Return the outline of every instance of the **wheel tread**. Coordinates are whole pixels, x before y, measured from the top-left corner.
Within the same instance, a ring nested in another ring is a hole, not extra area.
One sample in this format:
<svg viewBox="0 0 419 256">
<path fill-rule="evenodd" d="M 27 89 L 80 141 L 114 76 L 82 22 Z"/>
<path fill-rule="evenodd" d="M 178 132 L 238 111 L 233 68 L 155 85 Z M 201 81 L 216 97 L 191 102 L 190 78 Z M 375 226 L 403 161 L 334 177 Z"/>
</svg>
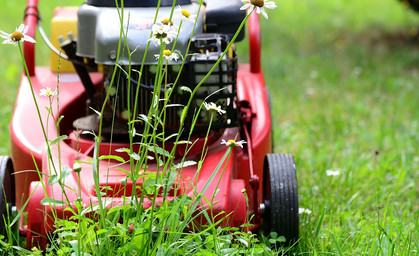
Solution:
<svg viewBox="0 0 419 256">
<path fill-rule="evenodd" d="M 265 177 L 266 186 L 270 186 L 271 198 L 271 204 L 278 204 L 276 205 L 271 205 L 270 210 L 270 215 L 272 218 L 271 222 L 272 222 L 271 228 L 279 234 L 285 236 L 290 243 L 298 239 L 299 231 L 298 204 L 298 195 L 295 164 L 293 156 L 290 154 L 267 154 L 265 161 L 265 168 L 270 168 L 269 177 Z M 265 187 L 263 191 L 267 191 Z"/>
</svg>

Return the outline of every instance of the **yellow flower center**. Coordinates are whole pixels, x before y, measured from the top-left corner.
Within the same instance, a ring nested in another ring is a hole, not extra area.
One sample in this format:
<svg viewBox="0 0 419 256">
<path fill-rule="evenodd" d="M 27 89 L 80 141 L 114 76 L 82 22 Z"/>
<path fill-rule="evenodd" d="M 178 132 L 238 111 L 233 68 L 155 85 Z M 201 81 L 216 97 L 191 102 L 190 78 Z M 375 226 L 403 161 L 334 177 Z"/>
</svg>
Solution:
<svg viewBox="0 0 419 256">
<path fill-rule="evenodd" d="M 173 53 L 169 50 L 164 50 L 163 53 L 164 56 L 168 56 L 168 57 Z"/>
<path fill-rule="evenodd" d="M 228 139 L 228 144 L 233 145 L 237 144 L 236 143 L 235 140 L 231 139 L 229 141 Z"/>
<path fill-rule="evenodd" d="M 49 90 L 44 93 L 48 96 L 49 96 L 53 95 L 53 91 Z"/>
<path fill-rule="evenodd" d="M 170 21 L 169 18 L 163 18 L 165 19 L 161 20 L 161 23 L 164 25 L 169 25 L 169 22 L 172 27 L 173 25 L 173 21 Z"/>
<path fill-rule="evenodd" d="M 182 15 L 186 17 L 187 18 L 191 17 L 190 16 L 190 12 L 186 10 L 182 9 L 181 11 Z"/>
<path fill-rule="evenodd" d="M 24 36 L 21 32 L 17 31 L 16 30 L 13 34 L 12 32 L 11 38 L 12 40 L 17 42 L 21 40 Z"/>
<path fill-rule="evenodd" d="M 259 7 L 263 7 L 264 5 L 264 0 L 250 0 L 250 3 L 255 6 Z"/>
</svg>

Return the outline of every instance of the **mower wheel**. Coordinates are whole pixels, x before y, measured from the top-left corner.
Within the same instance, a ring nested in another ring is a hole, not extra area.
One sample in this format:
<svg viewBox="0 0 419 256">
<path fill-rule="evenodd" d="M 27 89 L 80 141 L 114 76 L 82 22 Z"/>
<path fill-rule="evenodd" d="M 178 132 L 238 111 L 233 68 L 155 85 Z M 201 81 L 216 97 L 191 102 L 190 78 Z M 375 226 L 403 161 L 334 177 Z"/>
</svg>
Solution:
<svg viewBox="0 0 419 256">
<path fill-rule="evenodd" d="M 291 154 L 267 154 L 264 161 L 263 192 L 263 204 L 261 208 L 263 221 L 262 223 L 265 235 L 267 236 L 272 232 L 276 232 L 278 236 L 284 236 L 286 240 L 285 244 L 290 245 L 298 240 L 299 234 L 299 229 L 298 196 L 296 170 L 294 159 Z"/>
<path fill-rule="evenodd" d="M 5 221 L 8 217 L 12 216 L 12 208 L 15 204 L 15 185 L 13 173 L 14 172 L 12 160 L 9 156 L 0 156 L 0 212 L 1 216 L 0 223 L 0 234 L 4 234 L 6 225 Z"/>
</svg>

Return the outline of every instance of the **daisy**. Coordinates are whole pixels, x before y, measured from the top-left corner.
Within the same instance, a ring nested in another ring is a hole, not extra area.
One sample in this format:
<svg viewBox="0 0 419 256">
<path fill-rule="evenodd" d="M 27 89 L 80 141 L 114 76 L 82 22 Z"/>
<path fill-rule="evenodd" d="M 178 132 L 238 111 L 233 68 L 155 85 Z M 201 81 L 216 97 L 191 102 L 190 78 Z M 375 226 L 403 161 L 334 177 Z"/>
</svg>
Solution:
<svg viewBox="0 0 419 256">
<path fill-rule="evenodd" d="M 326 175 L 329 176 L 338 176 L 340 173 L 341 172 L 337 170 L 337 171 L 330 170 L 326 170 Z"/>
<path fill-rule="evenodd" d="M 229 147 L 240 146 L 242 148 L 243 148 L 243 144 L 247 143 L 243 140 L 239 141 L 236 142 L 235 140 L 231 139 L 227 141 L 226 142 L 223 138 L 221 144 L 224 144 Z"/>
<path fill-rule="evenodd" d="M 51 97 L 56 95 L 57 93 L 57 91 L 55 90 L 53 91 L 48 87 L 41 89 L 39 94 L 40 96 Z"/>
<path fill-rule="evenodd" d="M 174 25 L 173 20 L 172 22 L 169 18 L 165 18 L 161 20 L 161 23 L 164 25 L 168 25 L 173 26 Z"/>
<path fill-rule="evenodd" d="M 81 166 L 78 162 L 74 162 L 73 167 L 73 171 L 77 173 L 79 173 L 81 170 L 82 169 Z"/>
<path fill-rule="evenodd" d="M 33 43 L 37 42 L 31 37 L 27 35 L 26 34 L 28 30 L 28 25 L 21 24 L 16 30 L 16 31 L 10 34 L 0 30 L 0 37 L 5 39 L 7 40 L 3 41 L 3 44 L 11 44 L 15 46 L 17 46 L 20 41 L 22 42 L 27 41 Z"/>
<path fill-rule="evenodd" d="M 177 36 L 177 31 L 175 27 L 173 27 L 175 26 L 154 24 L 152 28 L 152 30 L 153 36 L 148 40 L 153 42 L 155 46 L 160 45 L 162 40 L 165 44 L 170 44 L 173 40 L 173 38 Z"/>
<path fill-rule="evenodd" d="M 273 9 L 277 7 L 275 3 L 276 2 L 274 2 L 270 0 L 240 0 L 242 1 L 244 5 L 240 8 L 240 10 L 244 10 L 247 9 L 247 13 L 250 14 L 256 7 L 256 11 L 259 15 L 261 12 L 263 16 L 267 19 L 268 19 L 268 16 L 264 8 Z"/>
<path fill-rule="evenodd" d="M 226 111 L 221 109 L 221 106 L 217 106 L 216 104 L 212 102 L 208 103 L 204 102 L 204 105 L 205 107 L 208 111 L 217 112 L 221 115 L 221 114 L 225 114 L 226 112 Z"/>
<path fill-rule="evenodd" d="M 178 17 L 180 17 L 181 20 L 188 21 L 194 23 L 196 16 L 197 15 L 191 15 L 189 11 L 185 9 L 184 9 L 179 5 L 177 5 L 175 12 L 177 13 Z"/>
<path fill-rule="evenodd" d="M 300 216 L 302 214 L 310 214 L 313 212 L 309 209 L 303 208 L 299 208 L 299 212 Z"/>
<path fill-rule="evenodd" d="M 177 61 L 179 57 L 180 56 L 176 53 L 166 49 L 167 50 L 164 50 L 162 54 L 163 54 L 163 57 L 167 60 L 171 61 L 172 60 Z M 160 58 L 160 54 L 155 54 L 156 59 L 159 59 Z"/>
</svg>

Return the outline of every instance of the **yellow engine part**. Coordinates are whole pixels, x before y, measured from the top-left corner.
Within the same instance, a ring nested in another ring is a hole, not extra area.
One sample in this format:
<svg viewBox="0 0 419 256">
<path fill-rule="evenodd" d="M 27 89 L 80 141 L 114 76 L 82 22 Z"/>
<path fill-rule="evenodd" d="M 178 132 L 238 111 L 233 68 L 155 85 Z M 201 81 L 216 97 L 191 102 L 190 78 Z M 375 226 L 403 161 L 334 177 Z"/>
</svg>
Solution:
<svg viewBox="0 0 419 256">
<path fill-rule="evenodd" d="M 54 12 L 54 14 L 51 23 L 51 34 L 50 39 L 52 43 L 56 49 L 61 50 L 61 49 L 58 37 L 63 36 L 67 41 L 67 34 L 71 32 L 74 36 L 74 38 L 77 38 L 77 12 L 79 7 L 57 7 Z M 58 55 L 52 51 L 50 53 L 50 67 L 52 72 L 70 72 L 75 72 L 74 68 L 71 62 L 66 60 L 62 58 L 60 59 Z"/>
</svg>

